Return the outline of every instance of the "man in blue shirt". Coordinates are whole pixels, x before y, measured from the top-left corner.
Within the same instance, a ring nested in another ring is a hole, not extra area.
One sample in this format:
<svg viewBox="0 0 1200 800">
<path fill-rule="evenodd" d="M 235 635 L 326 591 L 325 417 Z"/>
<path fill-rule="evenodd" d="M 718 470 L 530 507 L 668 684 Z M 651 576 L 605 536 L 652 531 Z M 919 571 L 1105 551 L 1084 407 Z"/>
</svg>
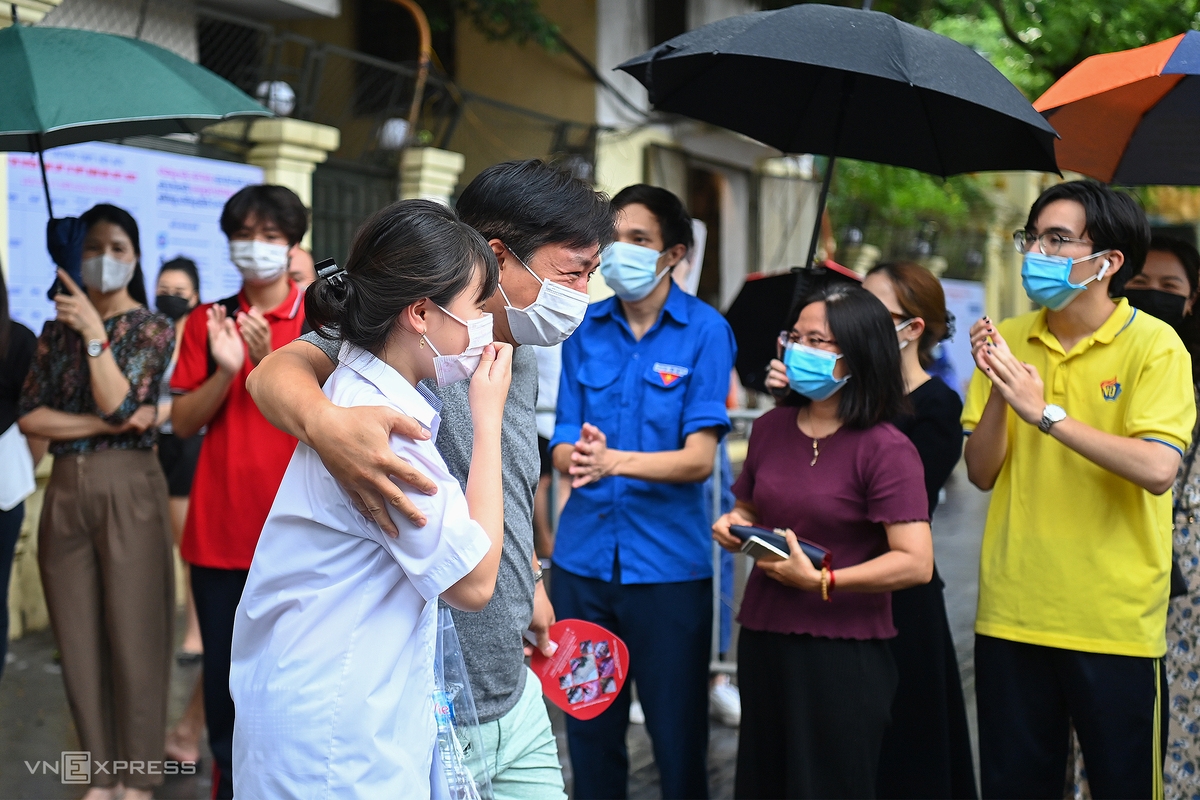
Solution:
<svg viewBox="0 0 1200 800">
<path fill-rule="evenodd" d="M 550 445 L 556 469 L 571 475 L 573 490 L 561 516 L 554 555 L 553 603 L 559 617 L 595 621 L 623 638 L 630 650 L 630 674 L 637 685 L 660 774 L 663 797 L 707 798 L 708 669 L 712 616 L 712 557 L 704 484 L 712 470 L 717 444 L 730 426 L 725 404 L 736 349 L 731 328 L 716 310 L 679 289 L 669 275 L 692 245 L 691 220 L 677 196 L 657 187 L 636 184 L 621 191 L 611 201 L 618 214 L 617 240 L 601 257 L 601 271 L 616 296 L 591 305 L 577 335 L 564 343 L 555 432 Z M 631 694 L 627 686 L 609 709 L 593 720 L 566 719 L 576 798 L 624 798 L 627 792 L 628 760 L 625 742 Z"/>
</svg>

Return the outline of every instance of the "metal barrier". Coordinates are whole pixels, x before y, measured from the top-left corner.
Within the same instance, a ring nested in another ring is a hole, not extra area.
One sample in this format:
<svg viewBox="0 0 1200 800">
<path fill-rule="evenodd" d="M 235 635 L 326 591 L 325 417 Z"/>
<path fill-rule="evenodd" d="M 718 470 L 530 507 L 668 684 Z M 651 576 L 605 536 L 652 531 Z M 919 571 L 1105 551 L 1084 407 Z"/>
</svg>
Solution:
<svg viewBox="0 0 1200 800">
<path fill-rule="evenodd" d="M 721 610 L 723 601 L 721 580 L 723 575 L 721 565 L 723 549 L 713 540 L 712 545 L 712 563 L 713 569 L 712 602 L 713 617 L 710 650 L 710 673 L 737 673 L 736 658 L 720 659 Z M 722 457 L 722 448 L 718 447 L 715 457 L 713 474 L 712 517 L 714 521 L 722 515 L 720 476 Z M 744 436 L 748 441 L 754 420 L 770 409 L 733 409 L 728 412 L 732 424 L 745 423 Z M 736 598 L 739 585 L 744 586 L 752 566 L 750 559 L 734 559 L 733 584 L 730 588 L 731 601 Z M 737 624 L 731 612 L 731 625 L 736 629 Z M 733 638 L 731 630 L 731 651 Z"/>
</svg>

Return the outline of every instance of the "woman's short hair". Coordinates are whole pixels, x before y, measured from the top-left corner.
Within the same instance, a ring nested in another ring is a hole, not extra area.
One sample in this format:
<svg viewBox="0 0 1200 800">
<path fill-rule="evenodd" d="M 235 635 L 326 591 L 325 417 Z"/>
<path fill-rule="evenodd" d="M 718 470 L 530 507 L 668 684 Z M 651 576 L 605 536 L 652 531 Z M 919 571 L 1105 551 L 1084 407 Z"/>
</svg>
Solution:
<svg viewBox="0 0 1200 800">
<path fill-rule="evenodd" d="M 944 290 L 940 282 L 929 270 L 913 262 L 899 261 L 879 264 L 870 270 L 868 275 L 879 273 L 887 277 L 893 286 L 899 306 L 907 318 L 919 317 L 925 322 L 925 329 L 917 344 L 920 364 L 927 369 L 934 361 L 934 349 L 949 334 L 948 319 Z"/>
<path fill-rule="evenodd" d="M 132 215 L 122 208 L 109 204 L 97 204 L 82 214 L 79 218 L 89 232 L 96 223 L 106 222 L 121 228 L 130 240 L 137 260 L 133 274 L 127 287 L 128 294 L 137 302 L 143 305 L 148 305 L 144 275 L 140 262 L 141 251 L 138 225 Z"/>
<path fill-rule="evenodd" d="M 268 219 L 276 225 L 286 238 L 290 246 L 298 244 L 303 238 L 308 229 L 308 212 L 300 198 L 291 190 L 281 185 L 259 184 L 244 187 L 229 198 L 222 210 L 220 218 L 220 228 L 227 238 L 237 235 L 251 215 Z"/>
<path fill-rule="evenodd" d="M 902 377 L 897 339 L 888 309 L 873 295 L 859 286 L 836 285 L 819 291 L 797 306 L 789 317 L 787 324 L 789 330 L 796 324 L 803 309 L 812 303 L 824 302 L 827 323 L 840 348 L 850 378 L 841 390 L 838 411 L 841 422 L 849 428 L 864 429 L 889 420 L 910 410 Z M 810 399 L 790 389 L 783 403 L 802 408 L 811 403 Z"/>
<path fill-rule="evenodd" d="M 429 200 L 399 200 L 375 213 L 356 232 L 344 269 L 345 275 L 320 277 L 305 291 L 305 317 L 317 332 L 336 330 L 342 339 L 377 354 L 387 341 L 401 313 L 411 304 L 427 298 L 443 308 L 470 285 L 478 274 L 483 278 L 478 299 L 483 302 L 495 292 L 500 271 L 493 251 L 481 235 L 460 220 L 452 210 Z"/>
<path fill-rule="evenodd" d="M 159 278 L 164 272 L 173 271 L 183 272 L 189 279 L 192 285 L 194 291 L 198 298 L 200 291 L 200 280 L 197 266 L 193 260 L 185 257 L 180 256 L 163 263 L 159 270 Z"/>
<path fill-rule="evenodd" d="M 618 211 L 632 204 L 642 204 L 656 217 L 661 229 L 664 250 L 681 243 L 690 250 L 694 241 L 691 218 L 680 199 L 674 194 L 666 189 L 646 184 L 634 184 L 619 191 L 612 199 L 612 207 Z"/>
</svg>

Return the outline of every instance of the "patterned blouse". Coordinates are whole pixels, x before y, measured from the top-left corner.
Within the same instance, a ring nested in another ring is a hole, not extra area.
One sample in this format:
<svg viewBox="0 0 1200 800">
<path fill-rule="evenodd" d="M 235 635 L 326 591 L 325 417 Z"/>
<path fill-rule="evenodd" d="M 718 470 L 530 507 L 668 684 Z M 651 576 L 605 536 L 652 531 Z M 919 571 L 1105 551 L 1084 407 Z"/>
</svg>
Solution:
<svg viewBox="0 0 1200 800">
<path fill-rule="evenodd" d="M 1165 750 L 1164 790 L 1167 800 L 1182 800 L 1200 795 L 1200 526 L 1196 523 L 1200 512 L 1200 462 L 1197 458 L 1197 450 L 1200 445 L 1199 421 L 1174 486 L 1174 555 L 1188 584 L 1188 595 L 1170 600 L 1167 619 L 1168 648 L 1165 660 L 1169 697 L 1169 727 Z M 1197 386 L 1197 399 L 1200 406 L 1200 385 Z"/>
<path fill-rule="evenodd" d="M 114 426 L 123 423 L 142 405 L 156 404 L 163 375 L 174 348 L 175 328 L 169 319 L 139 306 L 103 321 L 114 359 L 130 384 L 130 392 L 119 407 L 109 414 L 100 413 L 91 390 L 89 361 L 82 336 L 66 325 L 52 320 L 45 323 L 21 396 L 19 413 L 23 415 L 41 406 L 75 414 L 95 415 Z M 50 442 L 50 450 L 55 456 L 115 449 L 151 449 L 157 441 L 157 428 L 151 425 L 144 433 L 132 432 Z"/>
</svg>

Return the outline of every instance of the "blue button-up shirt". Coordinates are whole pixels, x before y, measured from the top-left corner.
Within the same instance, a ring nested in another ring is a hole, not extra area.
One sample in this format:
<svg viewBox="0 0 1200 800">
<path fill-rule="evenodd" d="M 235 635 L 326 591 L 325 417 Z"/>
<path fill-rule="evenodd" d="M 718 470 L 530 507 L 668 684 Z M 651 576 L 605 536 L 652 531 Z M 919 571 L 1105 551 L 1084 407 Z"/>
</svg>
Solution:
<svg viewBox="0 0 1200 800">
<path fill-rule="evenodd" d="M 710 428 L 723 437 L 730 425 L 725 405 L 736 349 L 733 332 L 718 311 L 673 285 L 660 316 L 640 341 L 635 340 L 617 297 L 593 303 L 579 329 L 563 346 L 556 429 L 550 446 L 576 443 L 585 421 L 605 432 L 609 449 L 648 452 L 682 450 L 687 435 Z M 675 483 L 650 482 L 624 477 L 607 477 L 572 492 L 561 516 L 553 563 L 576 575 L 610 581 L 618 552 L 621 583 L 668 583 L 712 577 L 710 511 L 705 504 L 703 482 Z"/>
</svg>

